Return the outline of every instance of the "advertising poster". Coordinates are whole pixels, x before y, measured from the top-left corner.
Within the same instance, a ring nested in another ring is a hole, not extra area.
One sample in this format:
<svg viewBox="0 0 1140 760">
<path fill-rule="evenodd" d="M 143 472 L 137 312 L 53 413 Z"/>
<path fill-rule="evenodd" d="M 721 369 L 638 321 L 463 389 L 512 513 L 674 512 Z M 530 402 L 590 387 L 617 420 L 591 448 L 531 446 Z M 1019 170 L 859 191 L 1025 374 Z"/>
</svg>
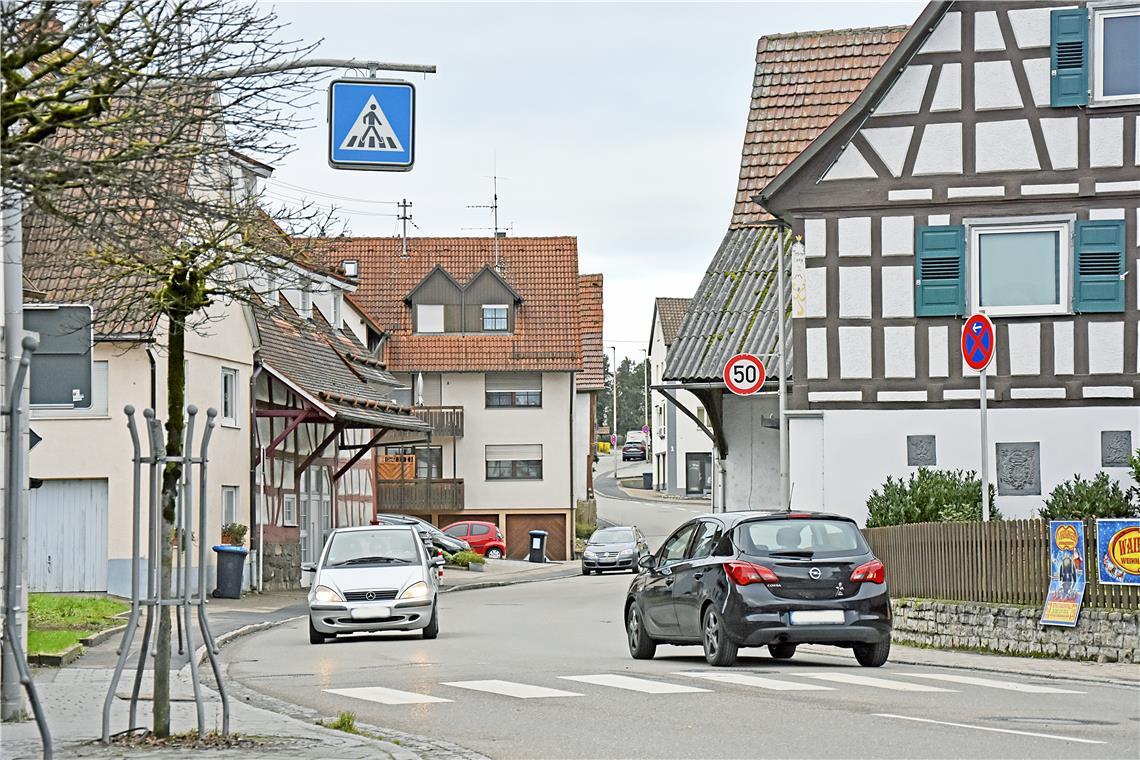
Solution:
<svg viewBox="0 0 1140 760">
<path fill-rule="evenodd" d="M 1079 521 L 1050 521 L 1049 527 L 1050 551 L 1050 582 L 1040 622 L 1044 625 L 1075 626 L 1086 586 L 1086 572 L 1083 522 Z"/>
<path fill-rule="evenodd" d="M 1100 584 L 1140 585 L 1140 519 L 1098 519 L 1096 523 L 1097 527 L 1097 560 Z"/>
</svg>

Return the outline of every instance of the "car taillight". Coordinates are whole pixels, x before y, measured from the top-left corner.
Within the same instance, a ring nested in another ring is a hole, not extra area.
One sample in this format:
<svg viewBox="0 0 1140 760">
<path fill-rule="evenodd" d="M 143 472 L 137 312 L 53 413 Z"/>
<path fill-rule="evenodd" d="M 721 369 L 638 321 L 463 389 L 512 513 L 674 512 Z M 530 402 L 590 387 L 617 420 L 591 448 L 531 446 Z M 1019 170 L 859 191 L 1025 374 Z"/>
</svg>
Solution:
<svg viewBox="0 0 1140 760">
<path fill-rule="evenodd" d="M 724 563 L 725 572 L 735 584 L 743 586 L 755 583 L 779 583 L 779 579 L 773 571 L 767 567 L 740 561 Z"/>
<path fill-rule="evenodd" d="M 874 559 L 855 568 L 850 577 L 851 582 L 862 582 L 885 583 L 885 567 L 878 559 Z"/>
</svg>

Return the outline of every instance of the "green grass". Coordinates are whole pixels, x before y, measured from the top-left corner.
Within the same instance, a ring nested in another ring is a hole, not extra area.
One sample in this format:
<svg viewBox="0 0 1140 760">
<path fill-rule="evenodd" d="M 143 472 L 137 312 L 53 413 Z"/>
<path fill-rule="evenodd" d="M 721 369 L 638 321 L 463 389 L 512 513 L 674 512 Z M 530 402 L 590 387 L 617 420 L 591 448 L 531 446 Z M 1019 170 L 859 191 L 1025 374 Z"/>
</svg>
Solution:
<svg viewBox="0 0 1140 760">
<path fill-rule="evenodd" d="M 384 741 L 388 741 L 397 745 L 401 744 L 400 740 L 390 739 L 381 735 L 359 729 L 356 724 L 356 717 L 355 713 L 348 711 L 343 711 L 338 714 L 337 720 L 326 722 L 317 721 L 318 725 L 352 734 L 378 739 Z"/>
<path fill-rule="evenodd" d="M 81 631 L 59 630 L 33 630 L 28 630 L 28 654 L 58 654 L 65 651 L 77 643 L 80 639 L 85 637 L 88 633 Z"/>
<path fill-rule="evenodd" d="M 66 650 L 88 635 L 112 627 L 122 622 L 113 616 L 130 609 L 128 604 L 106 597 L 92 597 L 51 594 L 29 594 L 29 623 L 28 644 L 29 654 L 55 654 Z"/>
</svg>

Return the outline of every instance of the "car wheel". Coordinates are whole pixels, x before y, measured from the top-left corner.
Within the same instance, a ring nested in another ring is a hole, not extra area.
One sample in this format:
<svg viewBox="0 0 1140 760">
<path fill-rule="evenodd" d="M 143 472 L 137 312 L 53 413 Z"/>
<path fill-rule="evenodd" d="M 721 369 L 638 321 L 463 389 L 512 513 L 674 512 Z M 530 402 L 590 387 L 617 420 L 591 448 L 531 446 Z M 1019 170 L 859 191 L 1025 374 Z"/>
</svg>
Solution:
<svg viewBox="0 0 1140 760">
<path fill-rule="evenodd" d="M 654 657 L 657 645 L 655 641 L 648 636 L 644 626 L 644 622 L 635 602 L 628 605 L 626 616 L 627 639 L 631 656 L 635 659 L 650 659 Z"/>
<path fill-rule="evenodd" d="M 768 645 L 769 654 L 774 659 L 789 659 L 793 657 L 796 651 L 797 645 L 789 643 L 782 643 L 778 644 L 772 644 Z"/>
<path fill-rule="evenodd" d="M 318 631 L 317 631 L 310 617 L 309 624 L 309 643 L 315 645 L 324 643 L 326 639 L 326 636 Z"/>
<path fill-rule="evenodd" d="M 485 556 L 490 559 L 503 559 L 503 551 L 496 547 L 492 547 L 486 551 Z"/>
<path fill-rule="evenodd" d="M 738 645 L 729 639 L 725 630 L 719 614 L 711 604 L 706 609 L 703 617 L 702 628 L 702 641 L 706 661 L 711 665 L 721 667 L 734 665 L 737 657 Z"/>
<path fill-rule="evenodd" d="M 433 603 L 432 615 L 427 626 L 422 629 L 422 635 L 424 639 L 433 639 L 437 638 L 439 630 L 439 620 L 438 603 Z"/>
<path fill-rule="evenodd" d="M 860 644 L 853 647 L 855 657 L 861 666 L 868 667 L 880 667 L 887 661 L 890 650 L 890 637 L 888 636 L 882 640 L 874 644 Z"/>
<path fill-rule="evenodd" d="M 591 572 L 590 570 L 584 567 L 583 567 L 581 571 L 583 576 L 588 576 L 592 573 Z"/>
</svg>

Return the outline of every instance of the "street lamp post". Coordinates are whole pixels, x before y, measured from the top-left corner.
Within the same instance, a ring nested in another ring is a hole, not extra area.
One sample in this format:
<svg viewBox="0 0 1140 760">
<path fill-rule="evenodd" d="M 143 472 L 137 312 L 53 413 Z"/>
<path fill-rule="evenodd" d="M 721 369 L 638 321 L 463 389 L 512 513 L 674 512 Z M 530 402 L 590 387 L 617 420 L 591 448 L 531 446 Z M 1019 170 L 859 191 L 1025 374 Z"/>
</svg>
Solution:
<svg viewBox="0 0 1140 760">
<path fill-rule="evenodd" d="M 612 399 L 613 411 L 611 423 L 611 453 L 613 457 L 613 468 L 615 481 L 617 481 L 618 473 L 618 460 L 616 448 L 617 442 L 617 421 L 618 401 L 617 346 L 611 346 L 614 358 L 612 366 Z"/>
<path fill-rule="evenodd" d="M 644 374 L 644 424 L 648 433 L 650 416 L 649 412 L 650 394 L 649 369 L 648 358 L 648 350 L 644 348 L 639 350 L 644 354 L 643 364 Z"/>
</svg>

